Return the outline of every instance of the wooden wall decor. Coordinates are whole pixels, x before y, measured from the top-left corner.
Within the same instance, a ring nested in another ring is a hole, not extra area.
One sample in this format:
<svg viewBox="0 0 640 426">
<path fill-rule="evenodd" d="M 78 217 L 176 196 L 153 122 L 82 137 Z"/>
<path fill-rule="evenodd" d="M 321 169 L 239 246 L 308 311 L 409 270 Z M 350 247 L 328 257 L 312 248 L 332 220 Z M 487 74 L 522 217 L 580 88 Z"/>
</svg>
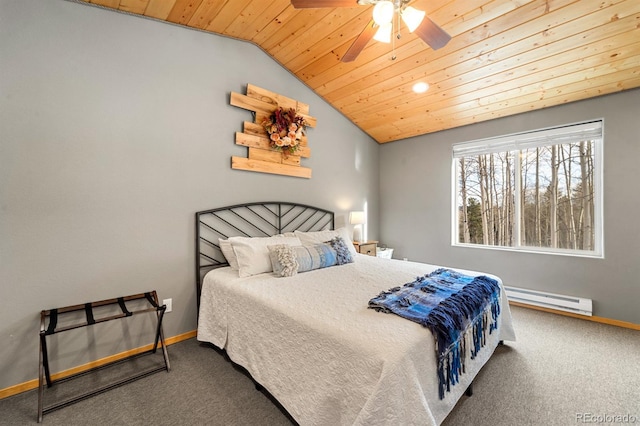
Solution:
<svg viewBox="0 0 640 426">
<path fill-rule="evenodd" d="M 298 115 L 303 116 L 308 127 L 316 127 L 316 118 L 309 116 L 309 105 L 300 102 L 252 85 L 247 84 L 247 95 L 231 92 L 230 104 L 254 112 L 254 122 L 244 122 L 243 132 L 236 132 L 235 139 L 236 144 L 248 147 L 248 158 L 231 156 L 231 167 L 234 169 L 284 175 L 305 178 L 311 178 L 311 168 L 301 167 L 301 158 L 310 158 L 307 136 L 303 135 L 300 145 L 300 149 L 294 154 L 286 156 L 270 147 L 268 136 L 262 124 L 279 107 L 286 109 L 292 108 L 296 110 Z"/>
</svg>

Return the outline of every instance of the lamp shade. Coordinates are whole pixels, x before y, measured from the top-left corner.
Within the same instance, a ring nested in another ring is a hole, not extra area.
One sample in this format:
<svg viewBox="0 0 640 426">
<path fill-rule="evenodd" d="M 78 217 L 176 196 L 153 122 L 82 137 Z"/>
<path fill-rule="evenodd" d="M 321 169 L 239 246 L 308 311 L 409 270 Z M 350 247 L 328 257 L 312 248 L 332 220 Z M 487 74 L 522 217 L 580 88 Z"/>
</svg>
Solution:
<svg viewBox="0 0 640 426">
<path fill-rule="evenodd" d="M 392 25 L 391 23 L 388 23 L 380 25 L 373 38 L 378 41 L 380 42 L 389 43 L 391 42 L 392 30 Z"/>
<path fill-rule="evenodd" d="M 414 32 L 417 27 L 421 24 L 426 14 L 425 12 L 416 9 L 410 6 L 408 6 L 402 11 L 401 15 L 402 19 L 408 27 L 410 32 Z"/>
<path fill-rule="evenodd" d="M 360 225 L 366 223 L 364 211 L 351 211 L 349 215 L 349 223 L 352 225 Z"/>
<path fill-rule="evenodd" d="M 395 7 L 392 1 L 380 1 L 375 4 L 373 11 L 373 19 L 376 24 L 381 26 L 384 24 L 391 23 L 393 16 Z"/>
</svg>

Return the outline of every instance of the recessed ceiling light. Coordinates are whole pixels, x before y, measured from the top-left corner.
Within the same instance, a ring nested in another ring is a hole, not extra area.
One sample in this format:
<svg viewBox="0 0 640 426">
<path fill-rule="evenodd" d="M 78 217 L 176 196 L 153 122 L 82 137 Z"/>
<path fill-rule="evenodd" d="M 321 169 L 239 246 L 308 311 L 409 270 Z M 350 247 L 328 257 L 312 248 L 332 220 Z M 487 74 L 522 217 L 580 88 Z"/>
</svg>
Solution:
<svg viewBox="0 0 640 426">
<path fill-rule="evenodd" d="M 412 90 L 416 93 L 424 93 L 428 90 L 429 86 L 426 82 L 418 82 L 413 85 Z"/>
</svg>

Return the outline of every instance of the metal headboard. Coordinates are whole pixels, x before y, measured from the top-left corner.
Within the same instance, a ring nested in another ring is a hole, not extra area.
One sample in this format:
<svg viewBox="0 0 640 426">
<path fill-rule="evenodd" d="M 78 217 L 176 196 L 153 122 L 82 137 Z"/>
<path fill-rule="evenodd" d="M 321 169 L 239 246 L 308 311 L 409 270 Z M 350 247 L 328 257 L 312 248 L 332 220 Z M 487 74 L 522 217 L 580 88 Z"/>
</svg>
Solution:
<svg viewBox="0 0 640 426">
<path fill-rule="evenodd" d="M 196 230 L 196 255 L 197 299 L 199 309 L 202 280 L 205 274 L 210 270 L 228 265 L 219 247 L 218 239 L 236 236 L 255 237 L 263 237 L 298 230 L 307 232 L 334 229 L 334 213 L 317 207 L 294 203 L 282 202 L 256 202 L 223 207 L 197 212 L 195 220 Z"/>
</svg>

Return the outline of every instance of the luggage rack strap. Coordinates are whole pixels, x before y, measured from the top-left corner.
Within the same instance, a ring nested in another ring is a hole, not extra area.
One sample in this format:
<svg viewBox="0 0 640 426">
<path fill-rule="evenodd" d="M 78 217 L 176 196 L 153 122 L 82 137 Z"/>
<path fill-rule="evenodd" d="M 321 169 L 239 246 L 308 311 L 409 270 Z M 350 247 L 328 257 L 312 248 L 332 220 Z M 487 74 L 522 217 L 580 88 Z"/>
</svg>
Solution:
<svg viewBox="0 0 640 426">
<path fill-rule="evenodd" d="M 48 326 L 44 332 L 45 335 L 50 335 L 76 328 L 84 327 L 90 325 L 143 313 L 162 310 L 162 307 L 158 305 L 156 291 L 127 296 L 74 305 L 46 310 L 41 311 L 41 332 L 44 326 L 42 322 L 49 318 L 49 322 Z M 86 318 L 86 322 L 81 322 L 63 327 L 58 328 L 57 325 L 59 315 L 78 311 L 85 311 Z M 93 312 L 94 308 L 105 306 L 116 304 L 120 306 L 122 313 L 108 316 L 96 319 Z M 126 302 L 136 300 L 146 299 L 152 307 L 133 311 L 129 311 L 126 306 Z"/>
</svg>

